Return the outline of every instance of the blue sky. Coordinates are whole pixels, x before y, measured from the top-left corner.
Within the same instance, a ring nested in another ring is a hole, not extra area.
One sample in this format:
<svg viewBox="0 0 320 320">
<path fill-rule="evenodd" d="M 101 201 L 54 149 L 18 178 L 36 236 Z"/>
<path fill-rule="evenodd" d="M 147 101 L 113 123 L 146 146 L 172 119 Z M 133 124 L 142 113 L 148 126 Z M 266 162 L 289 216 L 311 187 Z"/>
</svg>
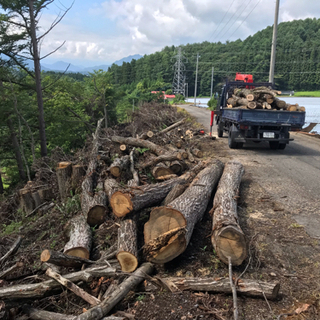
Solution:
<svg viewBox="0 0 320 320">
<path fill-rule="evenodd" d="M 64 47 L 42 62 L 51 63 L 61 60 L 86 67 L 104 64 L 109 64 L 124 57 L 135 54 L 149 54 L 160 50 L 166 46 L 206 41 L 214 42 L 221 41 L 243 39 L 272 24 L 274 20 L 275 0 L 132 0 L 96 0 L 91 1 L 83 0 L 75 0 L 73 6 L 64 18 L 46 38 L 41 47 L 42 56 L 53 50 L 64 41 L 66 41 Z M 280 11 L 279 22 L 288 21 L 295 19 L 320 18 L 320 0 L 280 0 Z M 71 6 L 72 0 L 56 1 L 49 8 L 43 12 L 39 25 L 46 30 L 59 12 L 65 7 Z"/>
</svg>

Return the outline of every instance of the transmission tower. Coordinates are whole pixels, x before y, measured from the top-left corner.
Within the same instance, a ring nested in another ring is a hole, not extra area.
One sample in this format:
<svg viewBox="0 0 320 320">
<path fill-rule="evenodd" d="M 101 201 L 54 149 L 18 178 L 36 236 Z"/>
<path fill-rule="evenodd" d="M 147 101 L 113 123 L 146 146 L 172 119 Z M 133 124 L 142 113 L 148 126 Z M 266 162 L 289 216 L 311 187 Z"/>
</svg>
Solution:
<svg viewBox="0 0 320 320">
<path fill-rule="evenodd" d="M 183 61 L 187 61 L 187 59 L 183 56 L 181 51 L 182 51 L 180 46 L 178 50 L 177 54 L 172 58 L 176 60 L 176 61 L 173 67 L 175 71 L 173 80 L 172 89 L 174 94 L 180 94 L 184 96 L 186 96 L 185 91 L 185 86 L 186 80 L 185 71 L 186 69 L 184 64 Z"/>
</svg>

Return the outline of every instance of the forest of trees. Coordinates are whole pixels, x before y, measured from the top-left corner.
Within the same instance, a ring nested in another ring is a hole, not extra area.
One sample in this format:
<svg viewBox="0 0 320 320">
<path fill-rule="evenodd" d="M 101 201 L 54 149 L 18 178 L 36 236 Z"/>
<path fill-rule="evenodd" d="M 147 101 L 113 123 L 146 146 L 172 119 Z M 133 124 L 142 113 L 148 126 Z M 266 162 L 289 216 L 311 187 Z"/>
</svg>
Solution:
<svg viewBox="0 0 320 320">
<path fill-rule="evenodd" d="M 69 153 L 83 147 L 87 136 L 95 130 L 98 119 L 104 118 L 106 127 L 121 122 L 130 120 L 133 106 L 138 107 L 140 102 L 155 100 L 163 101 L 161 94 L 155 95 L 151 91 L 170 91 L 172 86 L 174 57 L 177 47 L 165 47 L 162 51 L 147 55 L 138 60 L 133 60 L 120 66 L 113 64 L 107 72 L 99 70 L 86 75 L 69 73 L 43 72 L 37 76 L 37 65 L 41 60 L 34 45 L 34 38 L 39 45 L 43 35 L 36 35 L 38 19 L 42 10 L 53 0 L 27 1 L 19 0 L 11 2 L 1 0 L 0 5 L 7 13 L 0 16 L 0 137 L 0 193 L 2 193 L 1 174 L 6 177 L 6 183 L 13 185 L 32 179 L 32 164 L 37 158 L 49 155 L 57 146 L 65 152 Z M 186 74 L 189 90 L 189 95 L 193 95 L 195 74 L 196 54 L 200 53 L 198 82 L 198 95 L 209 95 L 210 91 L 212 66 L 215 70 L 214 81 L 215 91 L 220 91 L 221 84 L 228 78 L 233 79 L 236 72 L 253 73 L 255 81 L 264 81 L 268 80 L 272 27 L 268 27 L 243 41 L 239 40 L 225 43 L 212 43 L 206 42 L 186 45 L 182 46 L 183 55 L 188 59 L 186 63 Z M 318 90 L 320 86 L 320 42 L 320 19 L 307 19 L 279 24 L 277 55 L 275 74 L 277 88 L 281 89 L 300 90 Z M 16 29 L 20 32 L 15 34 L 10 31 L 10 23 L 16 24 L 16 14 L 21 14 L 26 25 Z M 35 64 L 35 70 L 29 70 L 26 66 L 25 53 Z M 64 12 L 57 21 L 64 16 Z"/>
<path fill-rule="evenodd" d="M 272 33 L 272 27 L 268 27 L 244 40 L 222 43 L 213 43 L 207 42 L 183 45 L 181 46 L 183 54 L 188 60 L 186 64 L 186 79 L 189 89 L 188 96 L 194 95 L 194 90 L 196 63 L 196 54 L 200 53 L 198 81 L 198 94 L 205 96 L 210 94 L 212 66 L 214 69 L 214 79 L 215 89 L 220 92 L 220 87 L 226 78 L 234 79 L 236 72 L 253 74 L 255 81 L 268 81 L 270 60 Z M 275 74 L 275 83 L 278 88 L 284 90 L 319 90 L 320 86 L 320 19 L 309 19 L 280 23 L 278 27 L 278 35 Z M 172 67 L 174 62 L 173 58 L 176 53 L 176 48 L 171 46 L 153 54 L 147 55 L 137 61 L 133 60 L 120 66 L 113 64 L 110 69 L 115 83 L 121 85 L 126 85 L 143 81 L 154 81 L 160 78 L 167 83 L 172 82 L 174 71 Z"/>
</svg>

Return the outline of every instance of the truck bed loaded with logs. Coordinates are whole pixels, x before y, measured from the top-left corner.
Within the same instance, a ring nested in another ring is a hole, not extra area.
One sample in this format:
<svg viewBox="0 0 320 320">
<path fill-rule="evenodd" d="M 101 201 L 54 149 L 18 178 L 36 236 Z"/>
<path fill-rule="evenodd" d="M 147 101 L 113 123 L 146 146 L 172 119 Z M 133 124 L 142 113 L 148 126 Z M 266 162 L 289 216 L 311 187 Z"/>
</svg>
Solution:
<svg viewBox="0 0 320 320">
<path fill-rule="evenodd" d="M 289 142 L 294 140 L 290 138 L 290 131 L 300 131 L 305 121 L 305 108 L 298 105 L 291 105 L 276 97 L 279 92 L 272 89 L 272 83 L 248 83 L 241 81 L 228 82 L 224 85 L 216 114 L 216 122 L 218 126 L 218 136 L 222 137 L 224 131 L 228 133 L 228 143 L 230 148 L 242 148 L 243 144 L 249 141 L 258 142 L 265 141 L 269 143 L 271 149 L 284 149 Z"/>
</svg>

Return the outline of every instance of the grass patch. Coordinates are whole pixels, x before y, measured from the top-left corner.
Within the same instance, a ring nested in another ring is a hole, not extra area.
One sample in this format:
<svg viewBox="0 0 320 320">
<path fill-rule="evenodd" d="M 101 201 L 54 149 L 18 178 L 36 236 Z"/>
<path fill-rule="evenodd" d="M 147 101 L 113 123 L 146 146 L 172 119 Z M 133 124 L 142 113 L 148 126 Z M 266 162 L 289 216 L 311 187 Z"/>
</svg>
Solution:
<svg viewBox="0 0 320 320">
<path fill-rule="evenodd" d="M 299 92 L 295 92 L 294 95 L 296 97 L 320 97 L 320 91 L 303 91 Z"/>
</svg>

